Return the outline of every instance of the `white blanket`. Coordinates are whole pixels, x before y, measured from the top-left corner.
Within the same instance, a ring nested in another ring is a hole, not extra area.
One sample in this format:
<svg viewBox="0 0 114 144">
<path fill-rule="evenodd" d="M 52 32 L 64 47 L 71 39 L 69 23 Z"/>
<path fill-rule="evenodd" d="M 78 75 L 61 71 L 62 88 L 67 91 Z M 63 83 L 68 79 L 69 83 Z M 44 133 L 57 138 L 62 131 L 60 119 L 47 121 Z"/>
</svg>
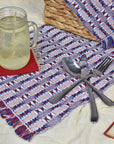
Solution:
<svg viewBox="0 0 114 144">
<path fill-rule="evenodd" d="M 114 140 L 108 137 L 107 137 L 103 134 L 104 132 L 114 120 L 114 107 L 109 107 L 104 104 L 98 97 L 96 101 L 99 113 L 99 120 L 98 122 L 94 124 L 90 122 L 90 108 L 89 103 L 84 105 L 80 106 L 74 110 L 60 123 L 56 125 L 56 126 L 41 134 L 35 135 L 30 142 L 26 141 L 22 139 L 17 135 L 15 133 L 13 128 L 6 123 L 5 119 L 0 118 L 0 144 L 30 144 L 28 143 L 35 144 L 114 144 Z M 0 8 L 7 6 L 17 6 L 23 8 L 24 8 L 27 13 L 28 17 L 28 20 L 36 22 L 38 26 L 44 24 L 44 18 L 43 14 L 44 6 L 44 1 L 42 0 L 0 0 Z M 113 85 L 104 92 L 107 96 L 114 100 L 114 85 Z"/>
</svg>

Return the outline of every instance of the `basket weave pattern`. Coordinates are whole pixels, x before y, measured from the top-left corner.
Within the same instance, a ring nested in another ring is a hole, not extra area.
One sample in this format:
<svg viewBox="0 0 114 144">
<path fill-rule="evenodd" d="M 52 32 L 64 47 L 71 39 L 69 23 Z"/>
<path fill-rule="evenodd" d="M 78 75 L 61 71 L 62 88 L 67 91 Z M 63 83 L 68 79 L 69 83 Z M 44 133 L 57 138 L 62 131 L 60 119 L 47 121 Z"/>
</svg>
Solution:
<svg viewBox="0 0 114 144">
<path fill-rule="evenodd" d="M 68 7 L 67 6 L 63 0 L 44 0 L 45 4 L 44 15 L 45 23 L 53 26 L 57 28 L 62 29 L 75 34 L 82 37 L 92 40 L 98 41 L 86 28 L 74 14 L 70 8 Z"/>
</svg>

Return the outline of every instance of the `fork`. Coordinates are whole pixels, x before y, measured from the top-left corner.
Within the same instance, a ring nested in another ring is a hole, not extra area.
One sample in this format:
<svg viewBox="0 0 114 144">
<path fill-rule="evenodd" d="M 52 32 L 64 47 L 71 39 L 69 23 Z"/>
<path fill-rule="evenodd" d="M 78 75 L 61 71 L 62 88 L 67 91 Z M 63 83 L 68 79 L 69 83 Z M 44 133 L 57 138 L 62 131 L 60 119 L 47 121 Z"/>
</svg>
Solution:
<svg viewBox="0 0 114 144">
<path fill-rule="evenodd" d="M 104 74 L 105 70 L 109 67 L 108 66 L 114 61 L 109 58 L 104 59 L 106 60 L 102 60 L 104 61 L 100 63 L 102 64 L 99 64 L 94 70 L 93 68 L 93 72 L 87 75 L 86 77 L 82 78 L 78 81 L 74 83 L 69 87 L 65 88 L 64 90 L 59 93 L 58 93 L 54 96 L 49 99 L 49 102 L 53 104 L 57 103 L 59 101 L 74 88 L 80 83 L 83 81 L 87 84 L 88 84 L 88 86 L 92 88 L 92 89 L 99 97 L 106 105 L 110 106 L 114 106 L 114 102 L 103 94 L 103 93 L 98 90 L 92 85 L 90 83 L 87 79 L 91 77 L 100 76 L 103 72 Z"/>
<path fill-rule="evenodd" d="M 89 88 L 87 83 L 87 88 L 88 94 L 91 96 L 89 98 L 91 110 L 91 121 L 93 122 L 97 122 L 98 120 L 98 112 L 95 101 L 94 96 L 92 92 L 92 90 L 90 87 Z M 109 66 L 112 62 L 112 60 L 108 58 L 105 58 L 104 61 L 97 66 L 96 69 L 93 70 L 93 73 L 96 77 L 97 75 L 100 76 L 99 72 L 101 72 L 101 74 L 105 74 L 104 73 Z M 90 81 L 90 77 L 86 80 Z"/>
<path fill-rule="evenodd" d="M 91 74 L 90 77 L 95 76 L 101 76 L 103 73 L 104 75 L 104 73 L 113 61 L 111 58 L 106 57 L 95 69 L 93 69 L 92 73 L 89 74 Z"/>
</svg>

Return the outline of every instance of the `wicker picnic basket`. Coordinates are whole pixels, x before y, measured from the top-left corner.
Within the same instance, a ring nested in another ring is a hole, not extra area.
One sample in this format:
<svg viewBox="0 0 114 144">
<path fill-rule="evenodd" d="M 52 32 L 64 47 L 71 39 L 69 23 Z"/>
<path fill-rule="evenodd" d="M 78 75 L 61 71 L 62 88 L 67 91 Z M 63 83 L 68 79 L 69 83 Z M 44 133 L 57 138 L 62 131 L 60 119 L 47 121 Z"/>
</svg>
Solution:
<svg viewBox="0 0 114 144">
<path fill-rule="evenodd" d="M 44 17 L 45 23 L 53 26 L 60 29 L 65 30 L 69 32 L 73 33 L 77 35 L 91 40 L 98 41 L 86 28 L 74 14 L 70 8 L 68 7 L 67 6 L 63 0 L 44 0 L 45 6 L 44 13 Z"/>
</svg>

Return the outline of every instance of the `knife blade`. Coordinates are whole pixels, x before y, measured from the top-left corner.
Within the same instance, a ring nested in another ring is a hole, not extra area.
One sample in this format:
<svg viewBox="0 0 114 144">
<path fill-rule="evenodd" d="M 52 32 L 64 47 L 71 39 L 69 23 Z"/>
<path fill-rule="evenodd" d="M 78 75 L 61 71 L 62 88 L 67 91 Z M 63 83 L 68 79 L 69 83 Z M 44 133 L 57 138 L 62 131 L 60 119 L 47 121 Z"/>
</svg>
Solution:
<svg viewBox="0 0 114 144">
<path fill-rule="evenodd" d="M 89 99 L 91 112 L 91 121 L 93 122 L 97 122 L 98 120 L 98 112 L 97 107 L 95 101 L 94 95 L 93 94 L 95 93 L 93 93 L 91 88 L 89 87 L 87 83 L 86 84 L 86 89 L 89 95 Z M 90 72 L 89 71 L 87 60 L 87 58 L 85 54 L 81 56 L 79 64 L 81 68 L 81 75 L 82 77 L 86 77 L 86 74 L 87 76 Z M 90 81 L 90 78 L 86 79 L 89 81 Z"/>
</svg>

